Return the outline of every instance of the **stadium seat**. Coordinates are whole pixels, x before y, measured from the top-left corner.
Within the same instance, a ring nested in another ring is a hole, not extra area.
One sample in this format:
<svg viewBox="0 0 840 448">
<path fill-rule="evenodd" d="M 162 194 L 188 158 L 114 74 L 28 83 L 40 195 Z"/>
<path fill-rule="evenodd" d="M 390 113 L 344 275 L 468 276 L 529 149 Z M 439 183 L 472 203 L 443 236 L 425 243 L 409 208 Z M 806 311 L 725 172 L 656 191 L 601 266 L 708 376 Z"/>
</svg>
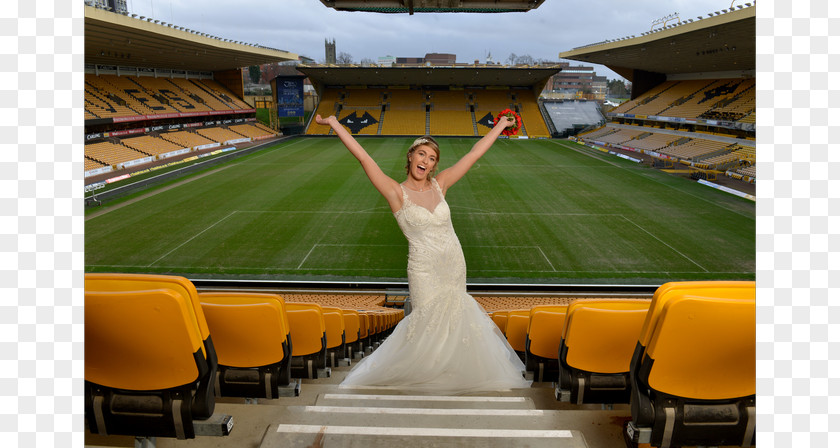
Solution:
<svg viewBox="0 0 840 448">
<path fill-rule="evenodd" d="M 163 289 L 172 290 L 188 299 L 193 311 L 189 316 L 198 329 L 203 345 L 201 355 L 205 357 L 205 361 L 208 366 L 207 372 L 201 377 L 192 406 L 193 418 L 202 419 L 209 418 L 214 412 L 214 387 L 218 366 L 218 361 L 216 353 L 206 320 L 194 285 L 188 279 L 177 276 L 142 274 L 105 273 L 85 273 L 85 292 L 94 292 L 142 291 L 156 289 Z"/>
<path fill-rule="evenodd" d="M 566 317 L 567 305 L 540 305 L 532 308 L 529 317 L 529 324 L 526 339 L 526 370 L 534 373 L 534 379 L 539 382 L 548 381 L 556 381 L 559 375 L 558 366 L 558 357 L 563 323 Z"/>
<path fill-rule="evenodd" d="M 231 416 L 213 415 L 215 404 L 213 395 L 205 396 L 201 389 L 208 389 L 205 383 L 215 369 L 208 362 L 191 298 L 175 288 L 162 288 L 144 290 L 85 291 L 85 418 L 91 434 L 112 435 L 130 435 L 140 438 L 155 437 L 194 438 L 198 435 L 228 435 L 233 423 Z M 205 420 L 208 425 L 203 425 L 197 420 Z"/>
<path fill-rule="evenodd" d="M 590 299 L 574 301 L 570 304 L 563 327 L 559 356 L 559 379 L 555 395 L 558 400 L 579 404 L 588 403 L 612 404 L 617 403 L 629 403 L 630 397 L 629 367 L 635 344 L 651 301 L 639 299 Z"/>
<path fill-rule="evenodd" d="M 325 323 L 325 327 L 327 350 L 327 362 L 330 367 L 338 367 L 340 361 L 345 365 L 349 365 L 349 359 L 346 355 L 346 325 L 343 312 L 340 308 L 334 307 L 322 306 L 322 309 Z"/>
<path fill-rule="evenodd" d="M 291 384 L 290 374 L 292 351 L 288 323 L 283 299 L 279 295 L 250 293 L 200 293 L 199 297 L 211 332 L 214 336 L 219 363 L 217 397 L 278 398 L 282 396 L 295 396 L 300 393 L 297 383 Z"/>
<path fill-rule="evenodd" d="M 306 378 L 315 379 L 321 376 L 330 377 L 331 371 L 327 364 L 326 328 L 322 309 L 319 304 L 311 303 L 286 303 L 286 310 L 290 328 L 292 343 L 292 375 L 306 376 Z"/>
<path fill-rule="evenodd" d="M 508 312 L 506 338 L 511 346 L 523 362 L 526 360 L 526 344 L 528 332 L 528 327 L 530 320 L 530 309 L 512 310 Z"/>
<path fill-rule="evenodd" d="M 491 318 L 495 324 L 499 327 L 500 331 L 504 334 L 506 334 L 506 329 L 508 314 L 508 310 L 503 310 L 499 311 L 491 312 Z"/>
<path fill-rule="evenodd" d="M 341 309 L 342 313 L 344 314 L 345 328 L 345 345 L 346 347 L 345 358 L 353 359 L 355 353 L 362 351 L 358 349 L 359 345 L 361 330 L 359 312 L 355 310 Z"/>
<path fill-rule="evenodd" d="M 369 351 L 370 347 L 370 339 L 371 329 L 370 316 L 366 312 L 362 310 L 358 310 L 360 321 L 360 329 L 359 342 L 358 346 L 359 350 L 363 355 Z"/>
<path fill-rule="evenodd" d="M 631 362 L 631 419 L 626 428 L 627 441 L 632 444 L 645 443 L 660 447 L 691 445 L 730 445 L 749 446 L 755 444 L 755 282 L 684 282 L 664 284 L 655 293 Z"/>
</svg>

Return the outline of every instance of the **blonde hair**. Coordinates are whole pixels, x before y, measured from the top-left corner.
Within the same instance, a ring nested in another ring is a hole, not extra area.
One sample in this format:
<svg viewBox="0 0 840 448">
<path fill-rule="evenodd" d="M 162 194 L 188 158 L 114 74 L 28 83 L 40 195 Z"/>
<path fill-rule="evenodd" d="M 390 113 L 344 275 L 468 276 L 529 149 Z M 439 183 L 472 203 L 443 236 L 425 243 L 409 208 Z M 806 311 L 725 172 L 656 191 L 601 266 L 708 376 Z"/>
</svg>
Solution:
<svg viewBox="0 0 840 448">
<path fill-rule="evenodd" d="M 414 141 L 408 150 L 407 155 L 407 162 L 405 167 L 406 171 L 406 175 L 410 173 L 410 159 L 413 153 L 419 146 L 423 145 L 429 147 L 435 151 L 436 157 L 434 168 L 427 175 L 427 179 L 431 179 L 434 175 L 439 164 L 440 158 L 440 152 L 438 143 L 430 136 L 426 135 L 418 138 Z"/>
</svg>

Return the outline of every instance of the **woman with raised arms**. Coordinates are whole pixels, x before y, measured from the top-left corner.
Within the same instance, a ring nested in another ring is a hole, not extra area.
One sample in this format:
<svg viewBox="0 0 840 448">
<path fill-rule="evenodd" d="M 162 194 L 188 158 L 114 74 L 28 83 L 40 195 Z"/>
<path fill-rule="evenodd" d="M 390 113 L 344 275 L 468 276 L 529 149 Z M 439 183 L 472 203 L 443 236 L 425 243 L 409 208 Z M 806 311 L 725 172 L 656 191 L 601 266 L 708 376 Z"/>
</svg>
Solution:
<svg viewBox="0 0 840 448">
<path fill-rule="evenodd" d="M 412 310 L 377 350 L 353 367 L 341 386 L 373 386 L 446 393 L 459 393 L 531 387 L 523 377 L 524 365 L 497 327 L 466 290 L 466 265 L 461 247 L 451 222 L 445 195 L 490 148 L 506 127 L 516 125 L 514 120 L 503 116 L 487 135 L 478 140 L 469 152 L 455 164 L 435 175 L 440 159 L 439 145 L 431 136 L 417 138 L 407 151 L 406 178 L 401 184 L 385 174 L 353 136 L 332 116 L 325 119 L 318 114 L 315 119 L 318 124 L 330 126 L 342 142 L 359 162 L 373 185 L 386 199 L 400 228 L 409 242 L 407 273 Z"/>
</svg>

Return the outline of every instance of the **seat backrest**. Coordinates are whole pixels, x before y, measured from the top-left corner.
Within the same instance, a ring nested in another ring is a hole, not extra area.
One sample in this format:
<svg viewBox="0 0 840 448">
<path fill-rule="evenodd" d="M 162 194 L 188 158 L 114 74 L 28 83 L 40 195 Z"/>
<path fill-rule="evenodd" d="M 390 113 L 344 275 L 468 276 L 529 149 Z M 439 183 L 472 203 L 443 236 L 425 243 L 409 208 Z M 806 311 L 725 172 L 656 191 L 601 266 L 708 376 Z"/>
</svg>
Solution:
<svg viewBox="0 0 840 448">
<path fill-rule="evenodd" d="M 207 367 L 206 361 L 202 353 L 203 341 L 195 321 L 190 299 L 168 288 L 151 290 L 129 291 L 85 291 L 85 380 L 111 388 L 133 390 L 150 390 L 167 389 L 195 382 Z"/>
<path fill-rule="evenodd" d="M 230 303 L 262 303 L 267 300 L 270 300 L 278 303 L 282 311 L 283 325 L 287 335 L 289 332 L 289 326 L 286 314 L 286 303 L 282 296 L 277 294 L 263 293 L 229 292 L 202 292 L 198 294 L 199 299 L 202 303 L 209 298 L 215 303 L 226 303 L 223 301 L 230 301 Z"/>
<path fill-rule="evenodd" d="M 507 330 L 506 327 L 508 316 L 508 311 L 496 311 L 490 314 L 493 321 L 499 328 L 502 333 L 505 334 Z"/>
<path fill-rule="evenodd" d="M 508 313 L 506 337 L 509 343 L 515 351 L 524 352 L 526 351 L 526 344 L 528 327 L 530 320 L 530 310 L 512 310 Z"/>
<path fill-rule="evenodd" d="M 352 343 L 358 341 L 360 330 L 360 319 L 358 311 L 354 310 L 342 309 L 342 313 L 344 314 L 345 330 L 345 343 Z"/>
<path fill-rule="evenodd" d="M 562 328 L 566 315 L 565 306 L 561 309 L 555 308 L 556 311 L 540 310 L 531 313 L 529 320 L 528 342 L 528 349 L 529 353 L 543 358 L 552 359 L 558 359 Z"/>
<path fill-rule="evenodd" d="M 652 298 L 650 307 L 640 332 L 638 343 L 643 347 L 647 346 L 653 331 L 656 321 L 665 305 L 673 298 L 689 294 L 701 297 L 707 297 L 755 300 L 755 281 L 689 281 L 687 282 L 671 282 L 661 285 L 655 292 Z"/>
<path fill-rule="evenodd" d="M 323 349 L 324 327 L 324 322 L 323 315 L 319 309 L 300 307 L 290 307 L 287 311 L 287 316 L 290 324 L 292 343 L 292 356 L 303 356 L 319 352 Z"/>
<path fill-rule="evenodd" d="M 370 318 L 367 312 L 362 310 L 358 310 L 360 321 L 360 333 L 359 338 L 366 338 L 371 334 L 370 329 Z"/>
<path fill-rule="evenodd" d="M 318 315 L 323 316 L 323 309 L 321 305 L 316 303 L 290 302 L 286 302 L 286 311 L 294 311 L 305 310 L 310 309 L 316 311 Z M 320 329 L 323 334 L 326 330 L 323 319 L 321 316 L 320 323 Z"/>
<path fill-rule="evenodd" d="M 687 295 L 671 299 L 663 308 L 646 350 L 642 369 L 648 371 L 647 382 L 651 388 L 667 394 L 696 399 L 715 400 L 749 396 L 755 394 L 755 300 L 698 297 Z"/>
<path fill-rule="evenodd" d="M 528 333 L 530 333 L 531 329 L 532 320 L 531 319 L 536 312 L 541 311 L 545 311 L 561 313 L 566 314 L 569 305 L 537 305 L 531 307 L 529 313 L 529 322 Z M 561 326 L 558 330 L 562 331 L 562 322 Z"/>
<path fill-rule="evenodd" d="M 205 316 L 214 339 L 214 344 L 220 365 L 245 368 L 263 366 L 278 363 L 284 359 L 283 345 L 288 336 L 287 319 L 280 296 L 267 294 L 253 294 L 201 293 L 200 297 Z"/>
<path fill-rule="evenodd" d="M 195 286 L 188 279 L 178 276 L 143 274 L 106 273 L 85 273 L 85 291 L 138 291 L 156 289 L 171 289 L 183 296 L 189 298 L 193 309 L 192 318 L 200 331 L 202 341 L 208 341 L 210 334 Z M 209 354 L 205 348 L 205 358 Z"/>
<path fill-rule="evenodd" d="M 332 307 L 322 307 L 325 326 L 325 330 L 327 341 L 327 348 L 334 348 L 340 346 L 344 342 L 345 326 L 344 316 L 341 309 Z"/>
<path fill-rule="evenodd" d="M 561 345 L 565 347 L 564 363 L 573 368 L 585 371 L 606 374 L 628 372 L 635 345 L 650 304 L 650 300 L 632 299 L 605 299 L 601 300 L 578 300 L 571 303 L 563 326 L 563 339 Z"/>
</svg>

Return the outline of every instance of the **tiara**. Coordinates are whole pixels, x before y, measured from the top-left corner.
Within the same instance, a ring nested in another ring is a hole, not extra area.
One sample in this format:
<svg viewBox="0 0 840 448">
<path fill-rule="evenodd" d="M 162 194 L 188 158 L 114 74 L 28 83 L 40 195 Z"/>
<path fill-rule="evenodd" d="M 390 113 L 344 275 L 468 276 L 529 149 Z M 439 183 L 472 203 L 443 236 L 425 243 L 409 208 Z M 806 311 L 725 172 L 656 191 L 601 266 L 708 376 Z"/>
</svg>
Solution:
<svg viewBox="0 0 840 448">
<path fill-rule="evenodd" d="M 430 139 L 426 137 L 419 137 L 421 138 L 417 138 L 411 146 L 412 148 L 418 146 L 422 144 L 426 144 L 431 143 Z"/>
</svg>

